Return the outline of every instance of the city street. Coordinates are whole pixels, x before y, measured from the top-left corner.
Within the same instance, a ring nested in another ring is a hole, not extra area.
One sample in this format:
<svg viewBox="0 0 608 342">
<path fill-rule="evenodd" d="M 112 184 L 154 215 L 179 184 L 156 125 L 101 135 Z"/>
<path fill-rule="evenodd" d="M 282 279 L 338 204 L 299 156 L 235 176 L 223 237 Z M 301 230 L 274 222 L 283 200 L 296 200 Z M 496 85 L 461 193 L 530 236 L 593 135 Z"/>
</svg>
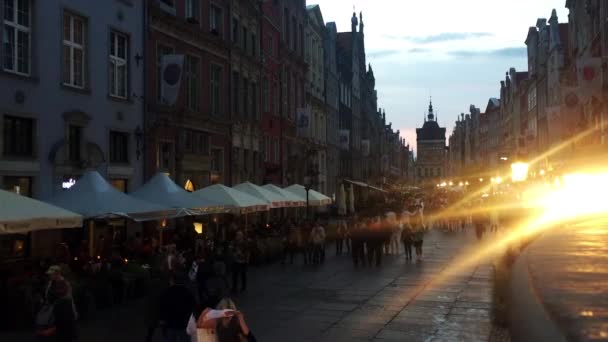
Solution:
<svg viewBox="0 0 608 342">
<path fill-rule="evenodd" d="M 527 260 L 531 281 L 540 300 L 569 340 L 608 340 L 608 297 L 605 292 L 608 287 L 608 238 L 608 229 L 605 224 L 595 227 L 569 227 L 557 228 L 548 232 L 528 247 Z"/>
<path fill-rule="evenodd" d="M 451 235 L 430 231 L 425 241 L 425 257 L 421 263 L 405 264 L 402 254 L 399 258 L 387 257 L 381 268 L 354 268 L 349 256 L 333 257 L 333 248 L 327 248 L 328 258 L 325 265 L 317 267 L 303 266 L 300 258 L 294 266 L 276 264 L 250 270 L 250 288 L 246 294 L 236 298 L 237 305 L 243 311 L 250 326 L 259 341 L 488 341 L 492 328 L 490 315 L 491 299 L 491 261 L 458 272 L 450 278 L 441 278 L 442 273 L 454 260 L 456 256 L 472 252 L 477 243 L 470 232 L 465 238 L 462 234 Z M 143 318 L 143 302 L 123 307 L 102 311 L 95 318 L 82 323 L 81 341 L 94 342 L 111 340 L 115 342 L 142 340 L 145 333 Z M 28 341 L 26 334 L 0 336 L 3 341 Z"/>
</svg>

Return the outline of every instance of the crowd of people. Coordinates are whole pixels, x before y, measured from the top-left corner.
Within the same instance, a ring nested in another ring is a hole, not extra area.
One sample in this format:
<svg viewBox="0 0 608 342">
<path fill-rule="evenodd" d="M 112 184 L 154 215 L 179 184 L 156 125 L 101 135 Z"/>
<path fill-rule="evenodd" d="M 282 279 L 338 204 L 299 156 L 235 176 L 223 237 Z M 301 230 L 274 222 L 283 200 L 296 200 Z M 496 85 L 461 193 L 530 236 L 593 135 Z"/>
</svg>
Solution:
<svg viewBox="0 0 608 342">
<path fill-rule="evenodd" d="M 214 231 L 210 240 L 176 234 L 162 246 L 156 237 L 136 233 L 117 245 L 116 235 L 107 240 L 101 233 L 96 239 L 94 257 L 90 257 L 86 242 L 81 243 L 72 254 L 65 244 L 54 260 L 58 263 L 48 268 L 49 281 L 44 294 L 43 303 L 35 319 L 37 336 L 43 341 L 73 341 L 77 340 L 76 323 L 78 315 L 70 283 L 62 275 L 68 269 L 72 272 L 101 272 L 107 268 L 120 268 L 129 260 L 141 260 L 146 266 L 156 260 L 161 281 L 169 285 L 152 287 L 145 313 L 147 341 L 152 341 L 159 332 L 167 342 L 180 341 L 250 341 L 255 340 L 242 312 L 238 311 L 231 298 L 247 290 L 247 275 L 252 256 L 261 237 L 272 237 L 282 243 L 280 262 L 293 264 L 300 255 L 303 263 L 314 267 L 325 263 L 330 241 L 335 245 L 335 255 L 350 255 L 355 266 L 380 266 L 384 255 L 399 255 L 402 244 L 406 261 L 422 259 L 423 236 L 426 230 L 422 204 L 409 207 L 400 214 L 388 213 L 380 215 L 357 216 L 332 222 L 333 229 L 327 230 L 328 221 L 297 221 L 289 219 L 280 219 L 248 226 L 229 223 Z"/>
</svg>

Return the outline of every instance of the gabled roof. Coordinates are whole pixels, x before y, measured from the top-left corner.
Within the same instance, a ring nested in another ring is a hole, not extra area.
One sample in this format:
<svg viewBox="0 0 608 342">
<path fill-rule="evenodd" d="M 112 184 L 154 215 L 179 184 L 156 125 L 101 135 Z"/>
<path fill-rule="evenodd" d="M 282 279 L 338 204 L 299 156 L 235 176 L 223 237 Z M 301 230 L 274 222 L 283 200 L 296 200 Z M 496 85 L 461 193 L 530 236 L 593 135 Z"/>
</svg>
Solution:
<svg viewBox="0 0 608 342">
<path fill-rule="evenodd" d="M 318 4 L 314 4 L 316 5 L 309 5 L 306 7 L 308 12 L 309 12 L 309 15 L 313 15 L 316 19 L 316 24 L 321 28 L 325 26 L 324 20 L 322 14 L 320 7 Z"/>
<path fill-rule="evenodd" d="M 528 76 L 529 76 L 527 71 L 523 72 L 516 72 L 516 81 L 518 84 L 524 80 L 528 78 Z"/>
</svg>

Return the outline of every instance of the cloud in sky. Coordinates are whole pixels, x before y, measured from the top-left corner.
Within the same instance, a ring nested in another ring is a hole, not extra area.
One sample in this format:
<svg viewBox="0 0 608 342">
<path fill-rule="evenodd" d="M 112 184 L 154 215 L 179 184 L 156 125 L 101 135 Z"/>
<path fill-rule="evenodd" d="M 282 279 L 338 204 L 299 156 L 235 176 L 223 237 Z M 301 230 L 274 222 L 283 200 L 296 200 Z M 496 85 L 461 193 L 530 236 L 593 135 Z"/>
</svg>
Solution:
<svg viewBox="0 0 608 342">
<path fill-rule="evenodd" d="M 379 50 L 371 51 L 367 52 L 367 56 L 371 58 L 381 58 L 391 56 L 399 53 L 401 51 L 397 50 L 394 50 L 389 49 L 385 50 Z"/>
<path fill-rule="evenodd" d="M 418 53 L 427 53 L 432 51 L 431 49 L 425 48 L 412 48 L 408 50 L 408 53 L 413 53 L 411 54 Z"/>
<path fill-rule="evenodd" d="M 335 22 L 339 32 L 351 31 L 351 17 L 355 6 L 357 14 L 362 10 L 365 27 L 365 44 L 375 75 L 379 106 L 386 109 L 387 118 L 411 144 L 415 145 L 415 128 L 423 125 L 423 117 L 431 94 L 435 109 L 439 115 L 439 123 L 450 131 L 458 114 L 467 112 L 471 103 L 484 109 L 489 97 L 499 97 L 500 83 L 509 67 L 515 67 L 519 72 L 527 69 L 526 47 L 524 43 L 530 26 L 535 26 L 538 18 L 548 18 L 555 7 L 561 24 L 567 22 L 568 13 L 563 0 L 469 0 L 450 1 L 442 0 L 428 0 L 416 2 L 400 0 L 307 0 L 307 4 L 319 4 L 325 20 Z"/>
<path fill-rule="evenodd" d="M 494 34 L 490 32 L 444 32 L 432 35 L 424 36 L 408 36 L 402 37 L 390 35 L 386 36 L 389 38 L 396 39 L 402 39 L 418 44 L 427 44 L 447 42 L 456 41 L 466 40 L 478 38 L 488 37 L 492 37 Z"/>
<path fill-rule="evenodd" d="M 507 48 L 487 50 L 458 50 L 448 51 L 449 55 L 457 57 L 480 57 L 478 56 L 487 57 L 520 57 L 525 58 L 527 53 L 526 47 L 509 47 Z"/>
</svg>

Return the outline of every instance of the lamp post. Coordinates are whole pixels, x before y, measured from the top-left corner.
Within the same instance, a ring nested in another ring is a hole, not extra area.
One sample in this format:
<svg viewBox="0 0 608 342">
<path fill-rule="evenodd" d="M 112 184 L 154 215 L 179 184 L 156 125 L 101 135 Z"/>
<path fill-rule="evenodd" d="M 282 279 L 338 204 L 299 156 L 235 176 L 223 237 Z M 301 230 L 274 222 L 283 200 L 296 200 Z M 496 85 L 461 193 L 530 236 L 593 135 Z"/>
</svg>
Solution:
<svg viewBox="0 0 608 342">
<path fill-rule="evenodd" d="M 306 218 L 308 221 L 309 217 L 309 192 L 312 186 L 312 177 L 311 177 L 308 175 L 304 177 L 304 185 L 306 192 Z"/>
</svg>

